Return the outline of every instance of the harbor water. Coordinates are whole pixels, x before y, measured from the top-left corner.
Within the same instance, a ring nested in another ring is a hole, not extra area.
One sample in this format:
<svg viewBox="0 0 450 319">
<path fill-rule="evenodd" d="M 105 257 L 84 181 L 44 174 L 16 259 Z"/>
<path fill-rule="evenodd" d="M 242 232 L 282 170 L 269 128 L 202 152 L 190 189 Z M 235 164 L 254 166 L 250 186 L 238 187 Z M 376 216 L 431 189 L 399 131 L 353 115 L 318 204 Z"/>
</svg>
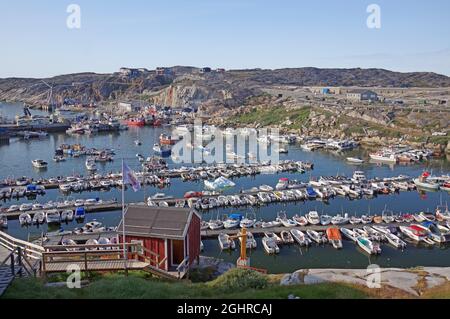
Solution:
<svg viewBox="0 0 450 319">
<path fill-rule="evenodd" d="M 98 173 L 120 172 L 122 159 L 133 169 L 139 170 L 141 166 L 136 156 L 138 153 L 146 157 L 153 155 L 152 147 L 162 133 L 171 133 L 171 127 L 156 128 L 150 127 L 135 128 L 131 127 L 128 131 L 92 135 L 70 136 L 63 133 L 51 134 L 46 138 L 25 140 L 13 137 L 8 145 L 0 145 L 0 179 L 25 176 L 35 178 L 77 175 L 88 175 L 85 165 L 86 157 L 70 158 L 63 162 L 52 161 L 55 149 L 62 144 L 81 144 L 89 148 L 110 148 L 115 150 L 114 162 L 97 163 Z M 420 246 L 409 243 L 406 249 L 402 251 L 383 244 L 381 256 L 370 257 L 358 249 L 354 243 L 345 240 L 343 250 L 334 250 L 331 245 L 319 246 L 313 245 L 307 249 L 296 245 L 282 246 L 279 255 L 269 256 L 265 253 L 259 237 L 257 238 L 258 246 L 256 250 L 249 253 L 252 266 L 266 269 L 273 273 L 287 272 L 302 268 L 361 268 L 373 263 L 385 267 L 450 266 L 450 245 Z M 367 151 L 360 148 L 350 152 L 338 153 L 327 151 L 305 152 L 298 145 L 290 145 L 288 154 L 281 154 L 280 159 L 314 162 L 314 169 L 303 174 L 295 173 L 264 174 L 233 179 L 237 186 L 225 192 L 230 194 L 264 184 L 274 187 L 280 177 L 304 181 L 321 176 L 352 175 L 355 170 L 363 170 L 368 178 L 397 176 L 401 174 L 416 177 L 426 170 L 438 175 L 450 173 L 450 163 L 446 158 L 435 159 L 412 165 L 398 165 L 392 166 L 368 163 L 357 165 L 346 162 L 346 157 L 355 156 L 367 159 Z M 290 216 L 314 210 L 332 215 L 343 212 L 352 215 L 361 215 L 365 213 L 380 214 L 385 207 L 397 213 L 428 211 L 433 212 L 438 204 L 449 202 L 449 194 L 444 192 L 428 192 L 413 191 L 356 200 L 339 197 L 332 199 L 328 202 L 318 201 L 310 201 L 294 203 L 278 203 L 260 207 L 216 209 L 202 214 L 205 221 L 227 213 L 255 213 L 258 219 L 271 220 L 275 219 L 279 211 L 284 211 Z M 126 202 L 144 202 L 147 197 L 161 192 L 176 197 L 182 197 L 188 191 L 204 191 L 204 182 L 184 182 L 180 179 L 172 179 L 171 184 L 162 190 L 154 186 L 145 186 L 138 192 L 126 191 Z M 22 228 L 17 220 L 10 220 L 7 232 L 16 237 L 29 240 L 37 238 L 47 231 L 47 226 Z M 227 261 L 235 262 L 239 254 L 238 250 L 231 252 L 222 252 L 216 239 L 205 239 L 204 244 L 204 255 L 222 258 Z M 46 194 L 31 201 L 25 198 L 8 200 L 1 203 L 3 208 L 14 204 L 55 201 L 67 198 L 58 190 L 46 190 Z M 116 226 L 121 219 L 121 211 L 89 213 L 85 222 L 95 219 L 107 226 Z M 80 198 L 121 199 L 120 189 L 113 188 L 109 191 L 99 191 L 76 193 L 69 195 L 75 199 Z M 0 113 L 5 117 L 13 118 L 17 114 L 22 114 L 22 105 L 0 103 Z M 30 162 L 35 159 L 41 159 L 48 162 L 48 168 L 44 170 L 36 170 Z M 66 231 L 81 226 L 74 223 L 62 226 Z M 138 138 L 143 144 L 137 147 L 134 142 Z M 169 161 L 170 167 L 178 166 Z M 36 115 L 40 111 L 31 111 Z"/>
</svg>

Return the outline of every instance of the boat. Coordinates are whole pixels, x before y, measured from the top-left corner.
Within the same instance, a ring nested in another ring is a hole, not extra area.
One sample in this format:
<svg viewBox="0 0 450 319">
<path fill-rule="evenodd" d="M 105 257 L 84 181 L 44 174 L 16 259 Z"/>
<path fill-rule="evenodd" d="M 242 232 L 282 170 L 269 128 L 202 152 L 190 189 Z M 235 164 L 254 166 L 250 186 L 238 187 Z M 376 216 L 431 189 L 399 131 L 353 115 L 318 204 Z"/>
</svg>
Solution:
<svg viewBox="0 0 450 319">
<path fill-rule="evenodd" d="M 326 243 L 327 241 L 326 237 L 323 234 L 313 230 L 309 229 L 305 231 L 306 232 L 310 239 L 314 241 L 319 244 Z"/>
<path fill-rule="evenodd" d="M 319 215 L 317 211 L 311 211 L 305 215 L 306 218 L 311 225 L 318 225 L 320 223 L 320 219 Z"/>
<path fill-rule="evenodd" d="M 397 163 L 398 160 L 396 156 L 393 154 L 382 152 L 376 152 L 378 153 L 373 153 L 369 154 L 369 157 L 373 160 L 388 163 Z"/>
<path fill-rule="evenodd" d="M 61 245 L 64 246 L 68 247 L 72 246 L 76 246 L 77 245 L 75 241 L 71 239 L 65 238 L 63 238 L 61 242 Z M 66 248 L 67 251 L 74 251 L 77 249 L 71 248 Z"/>
<path fill-rule="evenodd" d="M 419 215 L 423 221 L 427 221 L 431 222 L 435 221 L 435 217 L 434 215 L 430 213 L 420 212 Z"/>
<path fill-rule="evenodd" d="M 388 234 L 384 234 L 384 236 L 390 244 L 397 248 L 401 248 L 401 249 L 405 248 L 407 244 L 397 236 L 391 233 L 386 233 Z"/>
<path fill-rule="evenodd" d="M 353 174 L 352 178 L 351 180 L 356 183 L 361 183 L 366 181 L 367 179 L 364 172 L 362 171 L 355 171 Z"/>
<path fill-rule="evenodd" d="M 125 121 L 125 124 L 129 126 L 136 126 L 140 127 L 145 126 L 145 119 L 143 118 L 129 118 L 129 119 Z"/>
<path fill-rule="evenodd" d="M 285 230 L 283 230 L 282 232 L 281 230 L 280 236 L 284 244 L 290 244 L 294 243 L 294 240 L 290 232 Z"/>
<path fill-rule="evenodd" d="M 0 214 L 0 229 L 4 229 L 8 228 L 8 220 L 6 215 L 4 214 Z"/>
<path fill-rule="evenodd" d="M 246 239 L 246 248 L 249 249 L 254 249 L 257 247 L 257 243 L 254 237 L 253 233 L 252 233 L 247 230 L 246 233 L 247 238 Z M 240 244 L 242 245 L 242 239 L 243 241 L 242 234 L 243 236 L 242 231 L 241 229 L 238 233 L 239 239 Z"/>
<path fill-rule="evenodd" d="M 358 238 L 358 234 L 352 230 L 351 230 L 347 228 L 341 227 L 343 228 L 340 228 L 341 233 L 346 237 L 351 240 L 356 242 L 357 238 Z"/>
<path fill-rule="evenodd" d="M 431 221 L 425 221 L 420 225 L 428 229 L 429 233 L 429 237 L 433 240 L 438 243 L 443 243 L 447 242 L 447 239 L 450 239 L 450 236 L 445 236 L 442 232 L 440 227 L 439 229 L 438 224 L 437 224 Z"/>
<path fill-rule="evenodd" d="M 413 181 L 416 186 L 420 188 L 431 190 L 438 190 L 440 186 L 440 184 L 429 179 L 430 175 L 430 173 L 429 172 L 425 172 L 419 177 L 414 179 Z"/>
<path fill-rule="evenodd" d="M 308 198 L 313 199 L 317 198 L 318 195 L 316 191 L 315 191 L 313 187 L 309 186 L 307 186 L 306 189 L 306 191 Z"/>
<path fill-rule="evenodd" d="M 66 160 L 64 156 L 54 156 L 53 159 L 53 161 L 57 163 L 62 162 Z"/>
<path fill-rule="evenodd" d="M 71 222 L 74 218 L 74 214 L 73 210 L 65 210 L 61 212 L 61 221 L 64 222 Z"/>
<path fill-rule="evenodd" d="M 303 232 L 297 229 L 291 229 L 291 233 L 296 242 L 301 246 L 309 246 L 311 243 L 311 241 L 308 237 L 307 238 Z"/>
<path fill-rule="evenodd" d="M 379 254 L 381 253 L 381 249 L 379 245 L 375 243 L 374 243 L 370 240 L 369 239 L 362 236 L 360 236 L 356 238 L 356 242 L 360 248 L 361 248 L 366 252 L 369 254 Z"/>
<path fill-rule="evenodd" d="M 45 217 L 47 225 L 54 224 L 60 224 L 61 222 L 61 218 L 60 214 L 58 210 L 50 210 L 46 212 L 46 217 Z"/>
<path fill-rule="evenodd" d="M 45 213 L 43 212 L 38 212 L 33 215 L 33 219 L 32 220 L 33 224 L 38 225 L 43 224 L 45 221 Z"/>
<path fill-rule="evenodd" d="M 167 146 L 163 145 L 155 144 L 154 143 L 153 150 L 155 154 L 156 155 L 162 157 L 170 157 L 171 155 L 171 148 Z"/>
<path fill-rule="evenodd" d="M 428 229 L 422 226 L 414 224 L 413 224 L 409 226 L 399 226 L 400 231 L 407 236 L 412 239 L 418 242 L 422 241 L 427 243 L 430 244 L 434 244 L 434 241 L 429 238 L 430 233 Z"/>
<path fill-rule="evenodd" d="M 19 222 L 21 226 L 27 226 L 32 224 L 32 219 L 29 213 L 23 213 L 19 215 Z"/>
<path fill-rule="evenodd" d="M 378 232 L 384 235 L 388 234 L 392 233 L 391 232 L 388 227 L 377 225 L 373 225 L 372 228 L 373 229 Z"/>
<path fill-rule="evenodd" d="M 337 214 L 337 215 L 332 217 L 331 222 L 334 225 L 341 225 L 346 224 L 350 221 L 349 220 L 347 212 L 344 216 Z"/>
<path fill-rule="evenodd" d="M 97 167 L 94 159 L 90 158 L 88 158 L 85 163 L 86 169 L 89 171 L 96 171 L 97 169 Z"/>
<path fill-rule="evenodd" d="M 239 227 L 242 219 L 242 215 L 240 214 L 232 214 L 226 218 L 223 223 L 225 229 L 229 229 Z"/>
<path fill-rule="evenodd" d="M 332 216 L 330 216 L 326 214 L 322 214 L 320 217 L 320 221 L 321 225 L 325 226 L 330 224 L 332 220 Z"/>
<path fill-rule="evenodd" d="M 275 187 L 276 190 L 283 190 L 288 188 L 289 183 L 289 179 L 287 178 L 280 178 L 278 182 Z"/>
<path fill-rule="evenodd" d="M 362 218 L 355 216 L 351 216 L 349 220 L 350 224 L 352 224 L 353 225 L 362 223 Z"/>
<path fill-rule="evenodd" d="M 33 167 L 40 169 L 47 168 L 48 164 L 48 163 L 43 160 L 39 159 L 34 159 L 36 160 L 32 160 L 32 163 Z"/>
<path fill-rule="evenodd" d="M 175 145 L 178 141 L 177 139 L 171 138 L 173 137 L 164 133 L 160 135 L 159 140 L 161 145 Z"/>
<path fill-rule="evenodd" d="M 306 226 L 308 223 L 308 221 L 306 217 L 304 216 L 295 215 L 293 218 L 293 219 L 299 227 L 300 226 Z"/>
<path fill-rule="evenodd" d="M 265 237 L 263 237 L 262 240 L 262 244 L 265 250 L 268 254 L 278 254 L 280 250 L 275 240 L 271 238 Z"/>
<path fill-rule="evenodd" d="M 440 207 L 438 206 L 435 213 L 436 217 L 437 220 L 442 221 L 450 221 L 450 212 L 448 209 L 448 207 Z"/>
<path fill-rule="evenodd" d="M 264 232 L 264 236 L 268 238 L 272 239 L 278 244 L 282 244 L 283 242 L 282 238 L 275 233 L 273 232 Z"/>
<path fill-rule="evenodd" d="M 84 207 L 78 207 L 75 209 L 75 213 L 74 215 L 75 219 L 79 221 L 79 220 L 83 220 L 85 218 L 86 212 Z"/>
<path fill-rule="evenodd" d="M 281 222 L 277 221 L 269 221 L 267 222 L 263 222 L 261 225 L 262 228 L 268 228 L 277 227 L 281 226 Z"/>
<path fill-rule="evenodd" d="M 285 212 L 278 212 L 277 216 L 278 215 L 276 220 L 280 222 L 283 226 L 288 228 L 293 227 L 294 227 L 298 224 L 292 219 L 288 219 Z"/>
<path fill-rule="evenodd" d="M 253 227 L 256 221 L 256 218 L 254 218 L 254 214 L 249 215 L 248 213 L 245 218 L 243 218 L 240 222 L 240 227 L 243 228 L 249 228 Z"/>
<path fill-rule="evenodd" d="M 223 221 L 222 221 L 218 219 L 214 220 L 210 220 L 208 224 L 208 228 L 212 230 L 218 230 L 223 228 Z"/>
<path fill-rule="evenodd" d="M 363 160 L 359 158 L 351 157 L 347 157 L 346 159 L 348 162 L 360 164 L 364 163 L 364 160 Z"/>
<path fill-rule="evenodd" d="M 235 241 L 231 239 L 229 235 L 224 233 L 220 233 L 218 236 L 219 244 L 221 249 L 224 250 L 233 250 L 236 248 L 235 243 Z"/>
<path fill-rule="evenodd" d="M 446 181 L 448 182 L 444 182 L 441 186 L 440 184 L 440 189 L 443 191 L 450 192 L 450 181 Z"/>
<path fill-rule="evenodd" d="M 329 227 L 331 228 L 327 228 L 326 232 L 328 240 L 333 246 L 333 247 L 337 249 L 341 249 L 343 247 L 342 242 L 341 234 L 339 229 L 334 227 Z"/>
</svg>

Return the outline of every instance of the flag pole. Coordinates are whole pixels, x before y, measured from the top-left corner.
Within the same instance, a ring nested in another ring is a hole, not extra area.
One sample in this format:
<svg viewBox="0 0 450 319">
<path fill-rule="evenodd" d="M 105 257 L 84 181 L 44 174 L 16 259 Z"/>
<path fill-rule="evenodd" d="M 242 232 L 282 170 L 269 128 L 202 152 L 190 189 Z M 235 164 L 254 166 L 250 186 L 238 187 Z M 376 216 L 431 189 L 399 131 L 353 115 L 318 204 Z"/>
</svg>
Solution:
<svg viewBox="0 0 450 319">
<path fill-rule="evenodd" d="M 125 186 L 124 165 L 124 161 L 122 157 L 122 223 L 123 247 L 124 259 L 124 263 L 125 273 L 128 274 L 127 265 L 127 252 L 126 248 L 125 231 Z"/>
</svg>

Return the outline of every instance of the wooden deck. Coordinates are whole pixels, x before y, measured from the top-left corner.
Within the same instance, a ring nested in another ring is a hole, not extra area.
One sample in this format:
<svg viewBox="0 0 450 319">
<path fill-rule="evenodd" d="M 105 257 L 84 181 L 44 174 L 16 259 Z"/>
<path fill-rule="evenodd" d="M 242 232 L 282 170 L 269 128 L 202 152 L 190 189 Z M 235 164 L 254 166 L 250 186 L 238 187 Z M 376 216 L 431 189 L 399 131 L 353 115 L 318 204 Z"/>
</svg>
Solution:
<svg viewBox="0 0 450 319">
<path fill-rule="evenodd" d="M 148 266 L 148 263 L 143 262 L 135 260 L 128 260 L 126 261 L 122 259 L 121 260 L 110 260 L 100 261 L 102 260 L 90 261 L 88 263 L 88 271 L 109 271 L 124 270 L 125 268 L 131 270 L 137 270 L 142 269 Z M 64 262 L 46 263 L 45 268 L 45 272 L 49 273 L 60 272 L 65 272 L 71 267 L 77 266 L 82 271 L 86 271 L 86 263 L 83 261 L 73 261 L 69 262 Z"/>
</svg>

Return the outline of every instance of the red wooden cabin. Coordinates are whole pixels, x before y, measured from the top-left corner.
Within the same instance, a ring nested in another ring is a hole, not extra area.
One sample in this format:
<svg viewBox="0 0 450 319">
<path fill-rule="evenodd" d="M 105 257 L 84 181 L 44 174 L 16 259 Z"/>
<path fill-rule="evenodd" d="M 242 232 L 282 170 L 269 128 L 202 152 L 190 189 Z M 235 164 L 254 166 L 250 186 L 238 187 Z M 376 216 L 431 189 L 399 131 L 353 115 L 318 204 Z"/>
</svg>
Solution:
<svg viewBox="0 0 450 319">
<path fill-rule="evenodd" d="M 189 266 L 200 256 L 200 243 L 201 239 L 200 232 L 201 217 L 196 211 L 186 208 L 136 206 L 132 205 L 126 209 L 125 216 L 125 242 L 130 243 L 140 243 L 143 248 L 140 254 L 146 257 L 140 257 L 145 261 L 149 262 L 152 266 L 167 272 L 174 271 L 184 260 Z M 118 229 L 120 242 L 123 243 L 123 224 L 121 220 Z"/>
</svg>

